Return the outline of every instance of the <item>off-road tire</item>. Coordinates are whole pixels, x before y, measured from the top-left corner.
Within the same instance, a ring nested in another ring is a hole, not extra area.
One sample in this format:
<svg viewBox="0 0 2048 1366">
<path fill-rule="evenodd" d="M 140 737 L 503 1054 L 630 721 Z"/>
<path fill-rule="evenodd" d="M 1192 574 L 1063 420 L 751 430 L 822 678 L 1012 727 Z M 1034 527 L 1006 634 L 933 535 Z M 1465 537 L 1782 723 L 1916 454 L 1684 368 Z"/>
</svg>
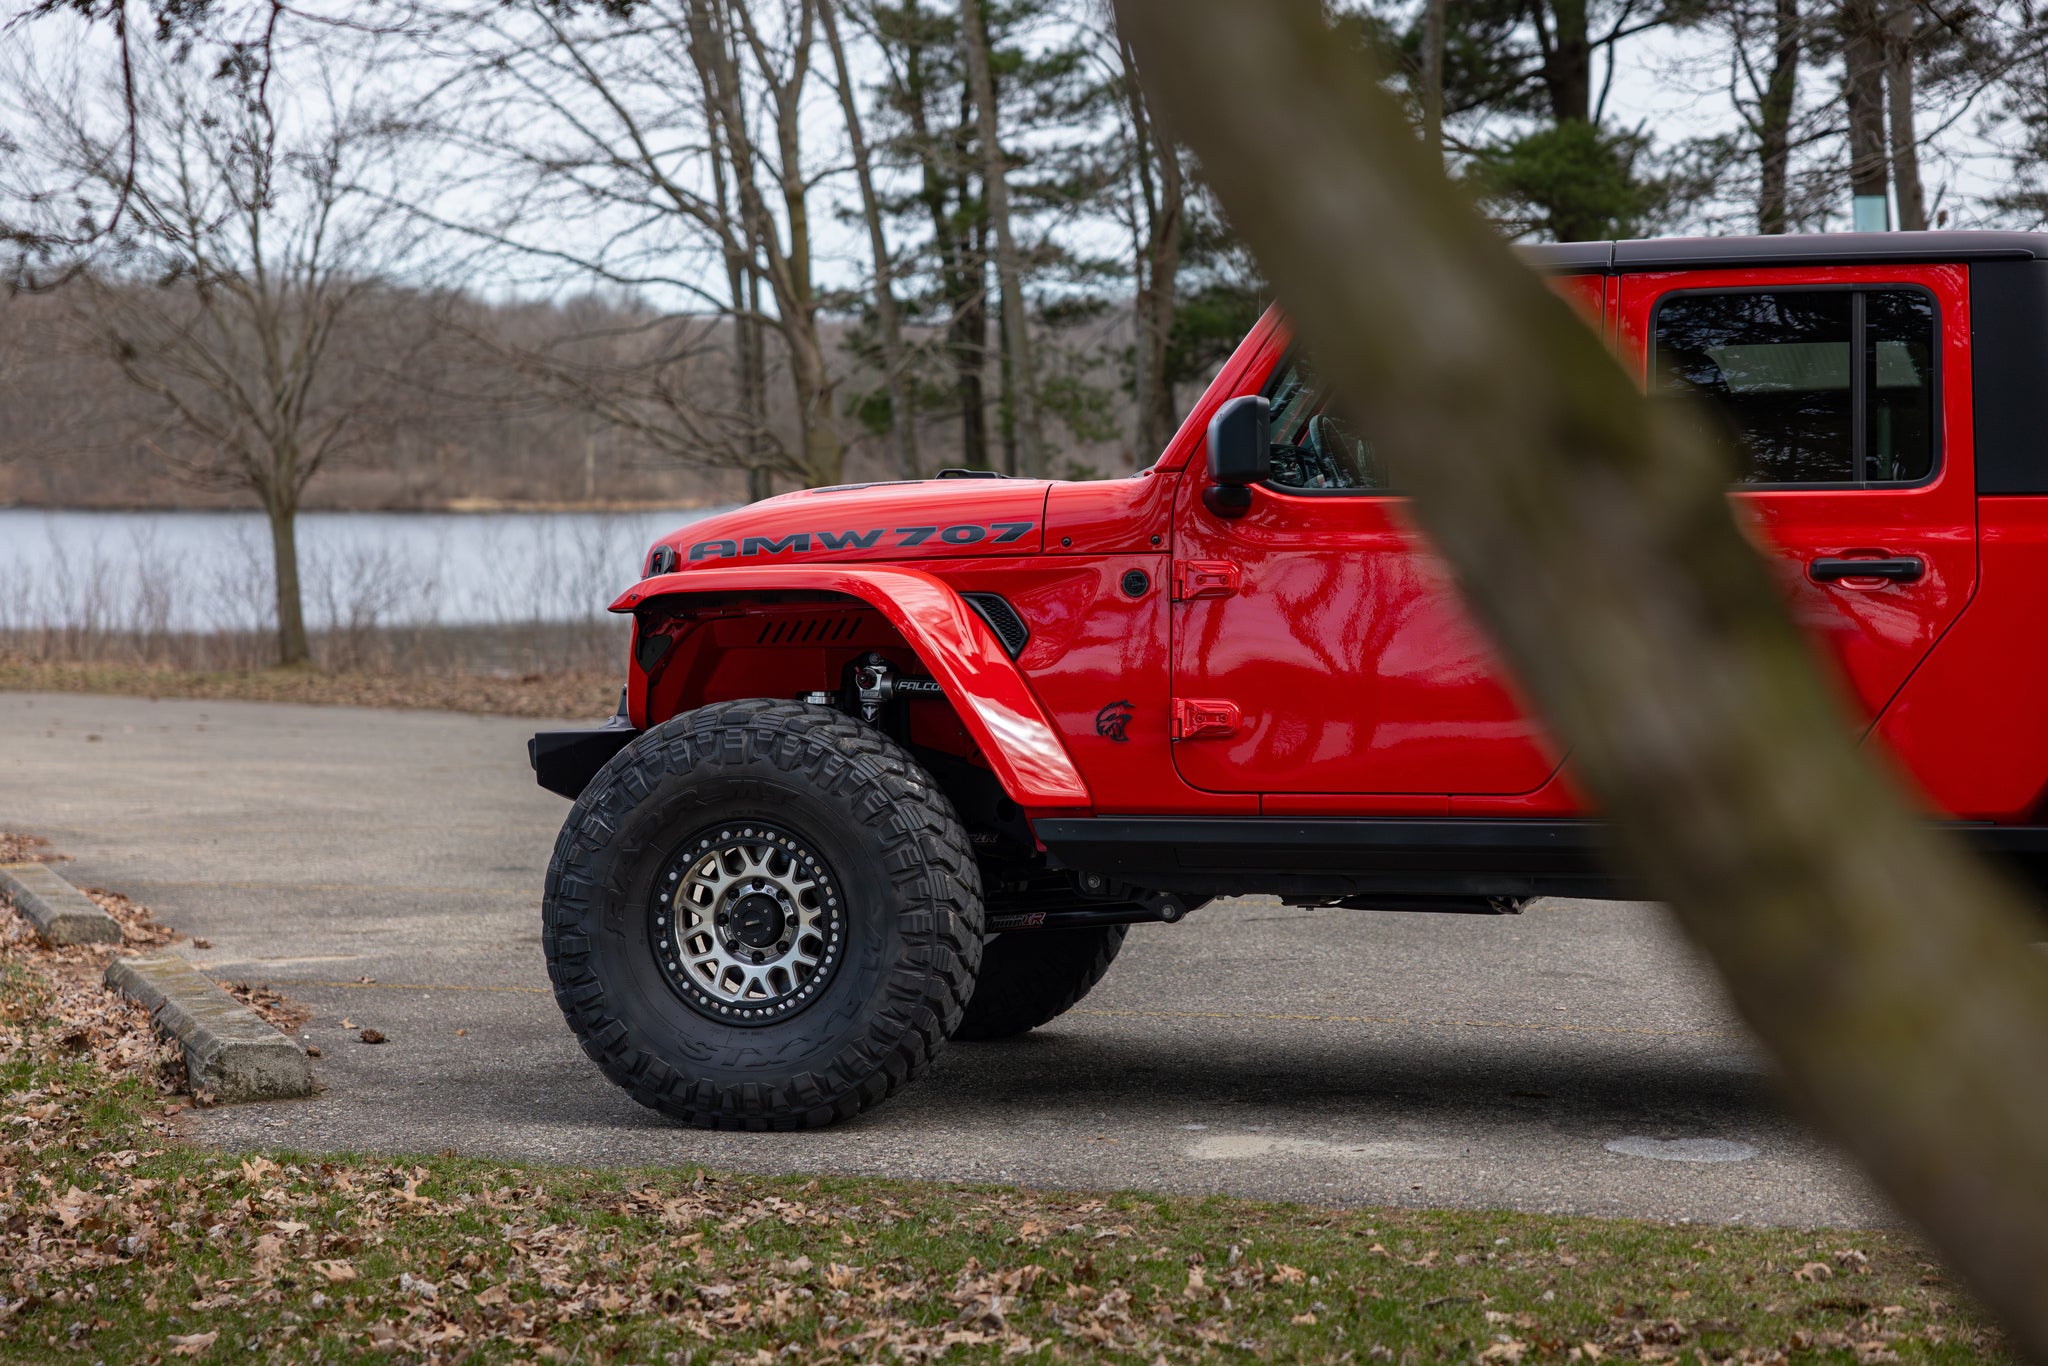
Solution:
<svg viewBox="0 0 2048 1366">
<path fill-rule="evenodd" d="M 904 750 L 878 731 L 830 708 L 785 701 L 742 700 L 703 707 L 651 728 L 611 760 L 577 799 L 558 839 L 545 884 L 543 944 L 556 999 L 585 1053 L 641 1104 L 699 1127 L 791 1130 L 832 1125 L 878 1103 L 920 1074 L 960 1021 L 981 957 L 983 916 L 979 870 L 952 803 Z M 745 1025 L 709 1018 L 665 978 L 649 939 L 658 877 L 693 831 L 751 820 L 793 832 L 820 855 L 844 899 L 844 954 L 813 1000 L 786 1018 Z"/>
<path fill-rule="evenodd" d="M 1043 1025 L 1077 1005 L 1103 977 L 1123 944 L 1128 926 L 1115 925 L 1090 928 L 1018 931 L 1002 934 L 986 943 L 973 995 L 953 1038 L 960 1041 L 987 1041 L 1013 1037 Z"/>
</svg>

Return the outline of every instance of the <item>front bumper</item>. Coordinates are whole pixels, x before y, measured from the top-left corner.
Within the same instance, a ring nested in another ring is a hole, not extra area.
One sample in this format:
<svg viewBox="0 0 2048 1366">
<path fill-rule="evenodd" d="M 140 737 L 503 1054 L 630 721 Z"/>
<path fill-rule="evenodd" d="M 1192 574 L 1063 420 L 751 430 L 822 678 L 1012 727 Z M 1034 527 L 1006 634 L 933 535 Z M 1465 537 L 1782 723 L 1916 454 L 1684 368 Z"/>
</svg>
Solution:
<svg viewBox="0 0 2048 1366">
<path fill-rule="evenodd" d="M 529 759 L 540 787 L 575 800 L 605 764 L 643 732 L 622 716 L 614 716 L 599 728 L 536 733 L 528 742 Z"/>
</svg>

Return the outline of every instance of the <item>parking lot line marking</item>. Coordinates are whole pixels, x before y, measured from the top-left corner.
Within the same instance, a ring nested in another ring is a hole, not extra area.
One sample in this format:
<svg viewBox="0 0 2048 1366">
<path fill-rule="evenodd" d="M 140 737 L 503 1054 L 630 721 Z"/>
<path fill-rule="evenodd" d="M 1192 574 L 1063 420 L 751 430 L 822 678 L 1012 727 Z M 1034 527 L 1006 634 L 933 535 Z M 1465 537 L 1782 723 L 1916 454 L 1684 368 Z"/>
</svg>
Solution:
<svg viewBox="0 0 2048 1366">
<path fill-rule="evenodd" d="M 1068 1013 L 1093 1016 L 1175 1019 L 1203 1019 L 1265 1023 L 1357 1024 L 1441 1028 L 1474 1028 L 1544 1032 L 1564 1032 L 1675 1038 L 1746 1038 L 1738 1031 L 1699 1030 L 1663 1030 L 1614 1026 L 1602 1026 L 1453 1019 L 1430 1020 L 1399 1017 L 1379 1017 L 1326 1014 L 1301 1014 L 1104 1009 L 1079 1007 Z"/>
<path fill-rule="evenodd" d="M 1431 1020 L 1396 1017 L 1262 1013 L 1099 1009 L 1081 1007 L 1068 1014 L 1119 1018 L 1201 1019 L 1269 1023 L 1358 1024 L 1434 1028 L 1477 1028 L 1539 1032 L 1560 1032 L 1676 1038 L 1743 1038 L 1739 1032 L 1708 1030 L 1659 1030 L 1643 1028 L 1452 1019 Z M 265 978 L 268 985 L 384 990 L 455 991 L 550 995 L 547 988 L 495 985 L 434 984 L 279 978 Z"/>
<path fill-rule="evenodd" d="M 410 990 L 436 992 L 477 992 L 551 995 L 550 990 L 545 988 L 503 985 L 457 984 L 423 984 L 419 983 L 279 978 L 265 977 L 265 985 L 304 986 L 376 990 Z"/>
<path fill-rule="evenodd" d="M 513 889 L 373 884 L 313 883 L 250 881 L 156 881 L 123 879 L 123 885 L 144 889 L 219 889 L 273 891 L 324 891 L 449 894 L 488 896 L 512 896 L 538 898 L 538 888 Z"/>
</svg>

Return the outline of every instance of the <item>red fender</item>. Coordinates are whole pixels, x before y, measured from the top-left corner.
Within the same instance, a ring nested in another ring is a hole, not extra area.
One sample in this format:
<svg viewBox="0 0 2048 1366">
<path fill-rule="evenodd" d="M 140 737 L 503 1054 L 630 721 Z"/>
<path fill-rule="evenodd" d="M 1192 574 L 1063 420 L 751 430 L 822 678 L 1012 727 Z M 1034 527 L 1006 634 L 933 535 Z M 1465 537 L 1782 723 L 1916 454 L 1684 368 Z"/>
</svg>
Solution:
<svg viewBox="0 0 2048 1366">
<path fill-rule="evenodd" d="M 611 603 L 610 611 L 626 614 L 658 598 L 753 590 L 804 590 L 836 593 L 861 600 L 881 613 L 929 667 L 1008 795 L 1029 811 L 1090 807 L 1092 798 L 1076 767 L 1016 666 L 987 627 L 952 588 L 931 573 L 904 567 L 786 564 L 753 567 L 693 569 L 644 579 Z"/>
</svg>

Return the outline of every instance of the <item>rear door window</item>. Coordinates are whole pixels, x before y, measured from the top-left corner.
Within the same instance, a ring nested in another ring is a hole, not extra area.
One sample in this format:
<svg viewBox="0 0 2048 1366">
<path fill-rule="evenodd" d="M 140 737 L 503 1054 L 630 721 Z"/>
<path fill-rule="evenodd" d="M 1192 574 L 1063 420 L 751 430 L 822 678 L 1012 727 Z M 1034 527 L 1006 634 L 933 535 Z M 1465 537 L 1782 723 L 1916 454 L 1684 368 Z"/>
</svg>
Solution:
<svg viewBox="0 0 2048 1366">
<path fill-rule="evenodd" d="M 1935 303 L 1922 289 L 1887 289 L 1800 289 L 1674 293 L 1659 301 L 1655 313 L 1651 361 L 1651 393 L 1699 400 L 1691 410 L 1733 451 L 1741 485 L 1882 487 L 1924 482 L 1938 466 Z"/>
</svg>

